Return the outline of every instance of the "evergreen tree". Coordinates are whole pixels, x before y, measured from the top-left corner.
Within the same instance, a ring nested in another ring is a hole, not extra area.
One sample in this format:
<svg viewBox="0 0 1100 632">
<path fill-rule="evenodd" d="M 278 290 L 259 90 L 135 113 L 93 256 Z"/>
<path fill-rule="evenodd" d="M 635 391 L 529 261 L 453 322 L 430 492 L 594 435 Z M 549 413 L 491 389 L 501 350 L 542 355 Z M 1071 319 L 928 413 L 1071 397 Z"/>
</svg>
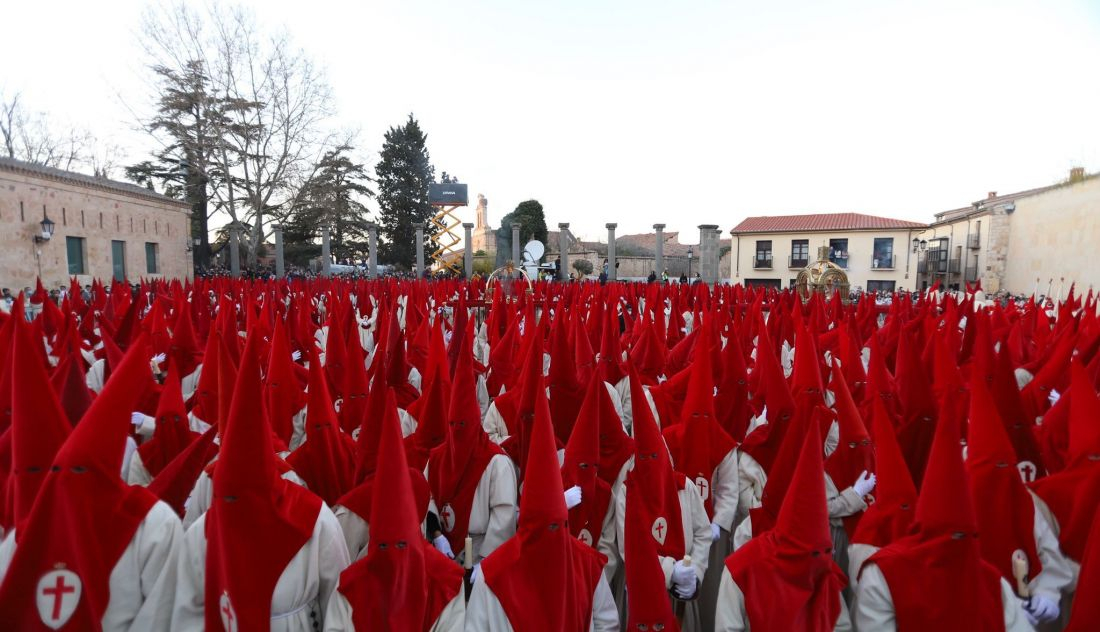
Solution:
<svg viewBox="0 0 1100 632">
<path fill-rule="evenodd" d="M 528 200 L 521 203 L 510 213 L 501 218 L 501 227 L 496 231 L 497 257 L 497 266 L 503 265 L 511 256 L 512 228 L 513 222 L 520 222 L 520 241 L 521 247 L 532 239 L 540 241 L 545 245 L 548 239 L 548 234 L 543 207 L 537 200 Z"/>
<path fill-rule="evenodd" d="M 411 268 L 415 262 L 416 254 L 415 233 L 417 226 L 424 226 L 434 213 L 428 198 L 428 189 L 434 178 L 434 172 L 426 146 L 426 136 L 411 113 L 406 123 L 399 127 L 391 127 L 386 134 L 379 161 L 375 168 L 377 179 L 380 226 L 380 258 L 385 262 Z M 425 230 L 426 239 L 430 231 Z M 426 244 L 419 244 L 420 249 Z"/>
<path fill-rule="evenodd" d="M 304 266 L 310 259 L 320 255 L 321 247 L 317 242 L 321 235 L 321 227 L 330 226 L 331 253 L 336 260 L 362 261 L 368 257 L 368 210 L 361 200 L 375 195 L 369 187 L 370 178 L 364 165 L 356 162 L 348 155 L 353 149 L 347 145 L 342 145 L 325 153 L 317 165 L 313 176 L 305 183 L 284 227 L 285 252 L 288 261 Z"/>
<path fill-rule="evenodd" d="M 163 195 L 187 201 L 191 206 L 192 235 L 200 240 L 194 252 L 194 264 L 199 268 L 209 265 L 210 247 L 208 232 L 211 190 L 223 178 L 214 154 L 221 151 L 221 132 L 228 124 L 226 113 L 232 105 L 225 99 L 214 96 L 210 78 L 202 61 L 188 61 L 178 70 L 160 66 L 151 69 L 157 78 L 159 95 L 157 114 L 145 123 L 147 132 L 165 140 L 165 145 L 148 160 L 125 168 L 127 178 L 153 189 L 154 182 L 159 182 Z"/>
</svg>

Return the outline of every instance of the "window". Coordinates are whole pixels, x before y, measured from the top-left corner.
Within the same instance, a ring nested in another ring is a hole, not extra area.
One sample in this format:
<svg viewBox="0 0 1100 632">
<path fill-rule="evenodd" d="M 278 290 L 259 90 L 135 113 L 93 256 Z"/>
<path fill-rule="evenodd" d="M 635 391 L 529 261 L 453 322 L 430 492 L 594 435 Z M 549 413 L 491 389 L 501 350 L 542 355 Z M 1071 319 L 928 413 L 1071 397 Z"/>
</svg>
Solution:
<svg viewBox="0 0 1100 632">
<path fill-rule="evenodd" d="M 872 268 L 894 268 L 893 238 L 875 238 L 873 244 L 873 257 Z"/>
<path fill-rule="evenodd" d="M 747 278 L 745 281 L 745 287 L 758 288 L 765 288 L 780 289 L 781 283 L 781 279 L 759 279 Z"/>
<path fill-rule="evenodd" d="M 125 242 L 120 240 L 112 240 L 111 245 L 113 278 L 123 282 L 126 278 L 125 249 Z"/>
<path fill-rule="evenodd" d="M 84 238 L 71 236 L 66 236 L 66 243 L 68 266 L 68 275 L 80 275 L 85 274 L 84 243 Z"/>
<path fill-rule="evenodd" d="M 145 251 L 147 267 L 147 273 L 152 274 L 156 274 L 159 272 L 158 259 L 158 244 L 151 242 L 145 242 Z"/>
<path fill-rule="evenodd" d="M 895 281 L 869 280 L 867 283 L 867 291 L 870 293 L 884 292 L 888 293 L 892 293 L 895 291 L 896 283 Z"/>
<path fill-rule="evenodd" d="M 804 267 L 808 264 L 809 258 L 809 239 L 803 239 L 801 240 L 792 240 L 792 251 L 790 263 L 790 267 Z"/>
<path fill-rule="evenodd" d="M 772 268 L 772 242 L 769 240 L 762 241 L 756 241 L 756 251 L 754 261 L 754 268 Z"/>
<path fill-rule="evenodd" d="M 848 269 L 848 238 L 840 238 L 838 239 L 829 239 L 829 245 L 830 251 L 829 258 L 831 262 L 842 268 Z"/>
</svg>

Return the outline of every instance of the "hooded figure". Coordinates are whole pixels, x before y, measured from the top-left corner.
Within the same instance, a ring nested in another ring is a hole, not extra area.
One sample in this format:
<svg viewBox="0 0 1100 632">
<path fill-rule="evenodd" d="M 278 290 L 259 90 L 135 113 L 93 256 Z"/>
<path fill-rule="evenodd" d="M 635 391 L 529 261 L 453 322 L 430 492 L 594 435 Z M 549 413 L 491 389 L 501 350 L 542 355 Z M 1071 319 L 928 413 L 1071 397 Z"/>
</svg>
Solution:
<svg viewBox="0 0 1100 632">
<path fill-rule="evenodd" d="M 339 586 L 329 603 L 324 629 L 333 631 L 368 630 L 384 630 L 398 632 L 459 632 L 463 629 L 465 608 L 462 567 L 428 545 L 425 539 L 402 443 L 400 425 L 396 416 L 383 417 L 377 470 L 373 478 L 373 486 L 386 492 L 373 494 L 371 502 L 371 536 L 366 556 L 348 567 L 340 576 Z"/>
<path fill-rule="evenodd" d="M 319 497 L 280 477 L 272 442 L 272 433 L 260 405 L 262 394 L 257 334 L 253 333 L 246 343 L 224 429 L 217 466 L 213 473 L 213 497 L 210 509 L 187 530 L 172 623 L 173 629 L 237 630 L 269 629 L 275 631 L 313 630 L 315 622 L 321 622 L 339 575 L 350 560 L 336 518 Z"/>
<path fill-rule="evenodd" d="M 862 568 L 853 609 L 853 622 L 857 630 L 935 630 L 943 632 L 975 632 L 988 630 L 1012 632 L 1033 630 L 1025 617 L 1021 603 L 996 569 L 982 559 L 977 522 L 961 453 L 959 419 L 953 415 L 941 414 L 933 439 L 911 533 L 874 554 Z"/>
<path fill-rule="evenodd" d="M 1025 487 L 1017 466 L 1016 455 L 989 391 L 982 379 L 972 382 L 967 459 L 966 463 L 979 530 L 982 556 L 985 561 L 997 568 L 1006 581 L 1013 582 L 1012 556 L 1015 551 L 1022 550 L 1028 559 L 1031 601 L 1025 609 L 1035 621 L 1049 621 L 1058 617 L 1061 592 L 1072 582 L 1073 574 L 1059 548 L 1057 539 L 1043 513 L 1036 508 L 1036 499 Z"/>
<path fill-rule="evenodd" d="M 594 380 L 589 383 L 588 389 L 565 448 L 561 474 L 565 488 L 579 487 L 582 495 L 580 504 L 569 508 L 569 522 L 570 532 L 581 541 L 598 550 L 609 558 L 614 555 L 614 517 L 611 511 L 611 484 L 599 477 L 600 451 L 600 400 L 609 397 L 601 382 Z"/>
<path fill-rule="evenodd" d="M 616 526 L 620 557 L 625 568 L 629 568 L 625 546 L 628 496 L 637 492 L 641 495 L 648 515 L 652 517 L 649 529 L 655 543 L 658 559 L 664 575 L 664 586 L 678 598 L 693 599 L 707 571 L 712 543 L 711 527 L 702 498 L 693 482 L 673 469 L 668 448 L 652 415 L 652 411 L 642 396 L 643 385 L 632 368 L 629 374 L 635 423 L 635 461 L 624 486 L 616 492 Z M 697 600 L 682 603 L 684 628 L 691 630 L 704 629 L 700 621 L 699 604 Z M 691 566 L 684 563 L 685 556 L 691 556 Z"/>
<path fill-rule="evenodd" d="M 0 552 L 0 568 L 7 568 L 0 584 L 0 619 L 8 629 L 34 630 L 63 628 L 76 630 L 167 629 L 175 590 L 175 569 L 182 531 L 176 513 L 144 488 L 127 486 L 120 476 L 131 412 L 141 389 L 134 388 L 148 373 L 148 345 L 144 336 L 135 341 L 126 357 L 112 368 L 114 376 L 56 454 L 25 520 L 17 518 L 16 531 Z M 15 483 L 20 490 L 29 491 L 20 478 L 36 475 L 41 462 L 20 467 L 21 456 L 16 454 Z M 19 393 L 15 393 L 17 410 Z"/>
<path fill-rule="evenodd" d="M 628 598 L 628 612 L 625 630 L 632 632 L 642 632 L 662 629 L 666 632 L 680 632 L 679 624 L 674 615 L 669 593 L 665 586 L 664 575 L 658 556 L 655 540 L 649 532 L 654 518 L 648 513 L 643 494 L 634 494 L 628 498 L 626 511 L 625 548 L 632 564 L 626 569 L 626 587 Z"/>
<path fill-rule="evenodd" d="M 517 534 L 484 559 L 475 577 L 467 612 L 466 630 L 485 632 L 573 632 L 618 630 L 619 621 L 614 601 L 603 573 L 606 557 L 572 536 L 569 530 L 568 518 L 546 393 L 540 389 L 535 395 L 535 418 L 530 430 L 526 475 Z"/>
<path fill-rule="evenodd" d="M 764 632 L 794 630 L 813 632 L 851 629 L 851 623 L 841 593 L 846 583 L 842 571 L 832 559 L 832 539 L 829 531 L 822 458 L 822 441 L 817 423 L 810 423 L 803 439 L 799 458 L 776 521 L 775 527 L 755 537 L 727 558 L 723 564 L 715 630 L 724 632 L 751 629 Z"/>
<path fill-rule="evenodd" d="M 517 494 L 516 474 L 511 461 L 501 448 L 489 440 L 481 425 L 481 414 L 476 398 L 471 346 L 473 335 L 466 336 L 467 347 L 458 355 L 447 420 L 447 439 L 431 452 L 427 466 L 428 480 L 436 514 L 439 518 L 442 533 L 453 553 L 463 557 L 465 536 L 473 539 L 473 563 L 477 563 L 515 533 L 515 514 Z"/>
<path fill-rule="evenodd" d="M 173 459 L 190 445 L 199 435 L 191 431 L 185 406 L 182 395 L 179 373 L 174 364 L 169 366 L 169 372 L 156 410 L 155 425 L 152 438 L 140 445 L 130 462 L 127 477 L 128 482 L 133 485 L 148 485 L 157 474 Z"/>
</svg>

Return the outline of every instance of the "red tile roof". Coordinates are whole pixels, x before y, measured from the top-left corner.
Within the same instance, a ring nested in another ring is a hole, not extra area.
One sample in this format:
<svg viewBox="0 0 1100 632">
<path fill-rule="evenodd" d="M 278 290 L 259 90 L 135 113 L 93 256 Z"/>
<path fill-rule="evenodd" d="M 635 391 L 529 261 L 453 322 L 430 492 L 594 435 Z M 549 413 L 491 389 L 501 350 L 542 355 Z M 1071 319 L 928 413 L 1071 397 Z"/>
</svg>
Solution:
<svg viewBox="0 0 1100 632">
<path fill-rule="evenodd" d="M 747 217 L 731 231 L 735 233 L 783 232 L 862 230 L 924 228 L 926 224 L 856 213 L 826 213 L 818 214 Z"/>
</svg>

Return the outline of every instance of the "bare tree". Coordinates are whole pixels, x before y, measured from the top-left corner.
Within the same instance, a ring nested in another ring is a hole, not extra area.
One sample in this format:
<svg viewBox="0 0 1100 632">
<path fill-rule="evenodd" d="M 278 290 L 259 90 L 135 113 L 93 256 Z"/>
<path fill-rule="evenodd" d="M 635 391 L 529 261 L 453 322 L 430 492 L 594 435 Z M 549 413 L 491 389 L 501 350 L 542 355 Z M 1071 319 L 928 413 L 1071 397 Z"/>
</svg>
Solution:
<svg viewBox="0 0 1100 632">
<path fill-rule="evenodd" d="M 71 126 L 63 127 L 52 121 L 42 112 L 28 112 L 23 103 L 21 93 L 15 93 L 10 98 L 0 93 L 0 138 L 3 142 L 3 148 L 7 157 L 52 167 L 71 170 L 86 163 L 86 151 L 91 137 L 88 133 Z"/>
<path fill-rule="evenodd" d="M 182 74 L 199 64 L 208 83 L 203 87 L 212 115 L 204 119 L 202 159 L 188 165 L 202 174 L 211 187 L 208 214 L 224 213 L 231 222 L 246 225 L 248 264 L 254 264 L 259 245 L 268 234 L 267 227 L 286 213 L 302 185 L 308 181 L 321 157 L 336 141 L 334 135 L 324 133 L 323 126 L 330 117 L 330 89 L 323 73 L 302 50 L 295 48 L 285 31 L 263 32 L 252 13 L 240 8 L 209 7 L 200 14 L 181 3 L 168 8 L 148 10 L 141 30 L 152 70 L 163 79 L 166 73 Z M 170 139 L 195 138 L 195 130 L 190 127 L 185 135 L 167 125 L 150 123 L 146 129 L 170 145 Z"/>
</svg>

